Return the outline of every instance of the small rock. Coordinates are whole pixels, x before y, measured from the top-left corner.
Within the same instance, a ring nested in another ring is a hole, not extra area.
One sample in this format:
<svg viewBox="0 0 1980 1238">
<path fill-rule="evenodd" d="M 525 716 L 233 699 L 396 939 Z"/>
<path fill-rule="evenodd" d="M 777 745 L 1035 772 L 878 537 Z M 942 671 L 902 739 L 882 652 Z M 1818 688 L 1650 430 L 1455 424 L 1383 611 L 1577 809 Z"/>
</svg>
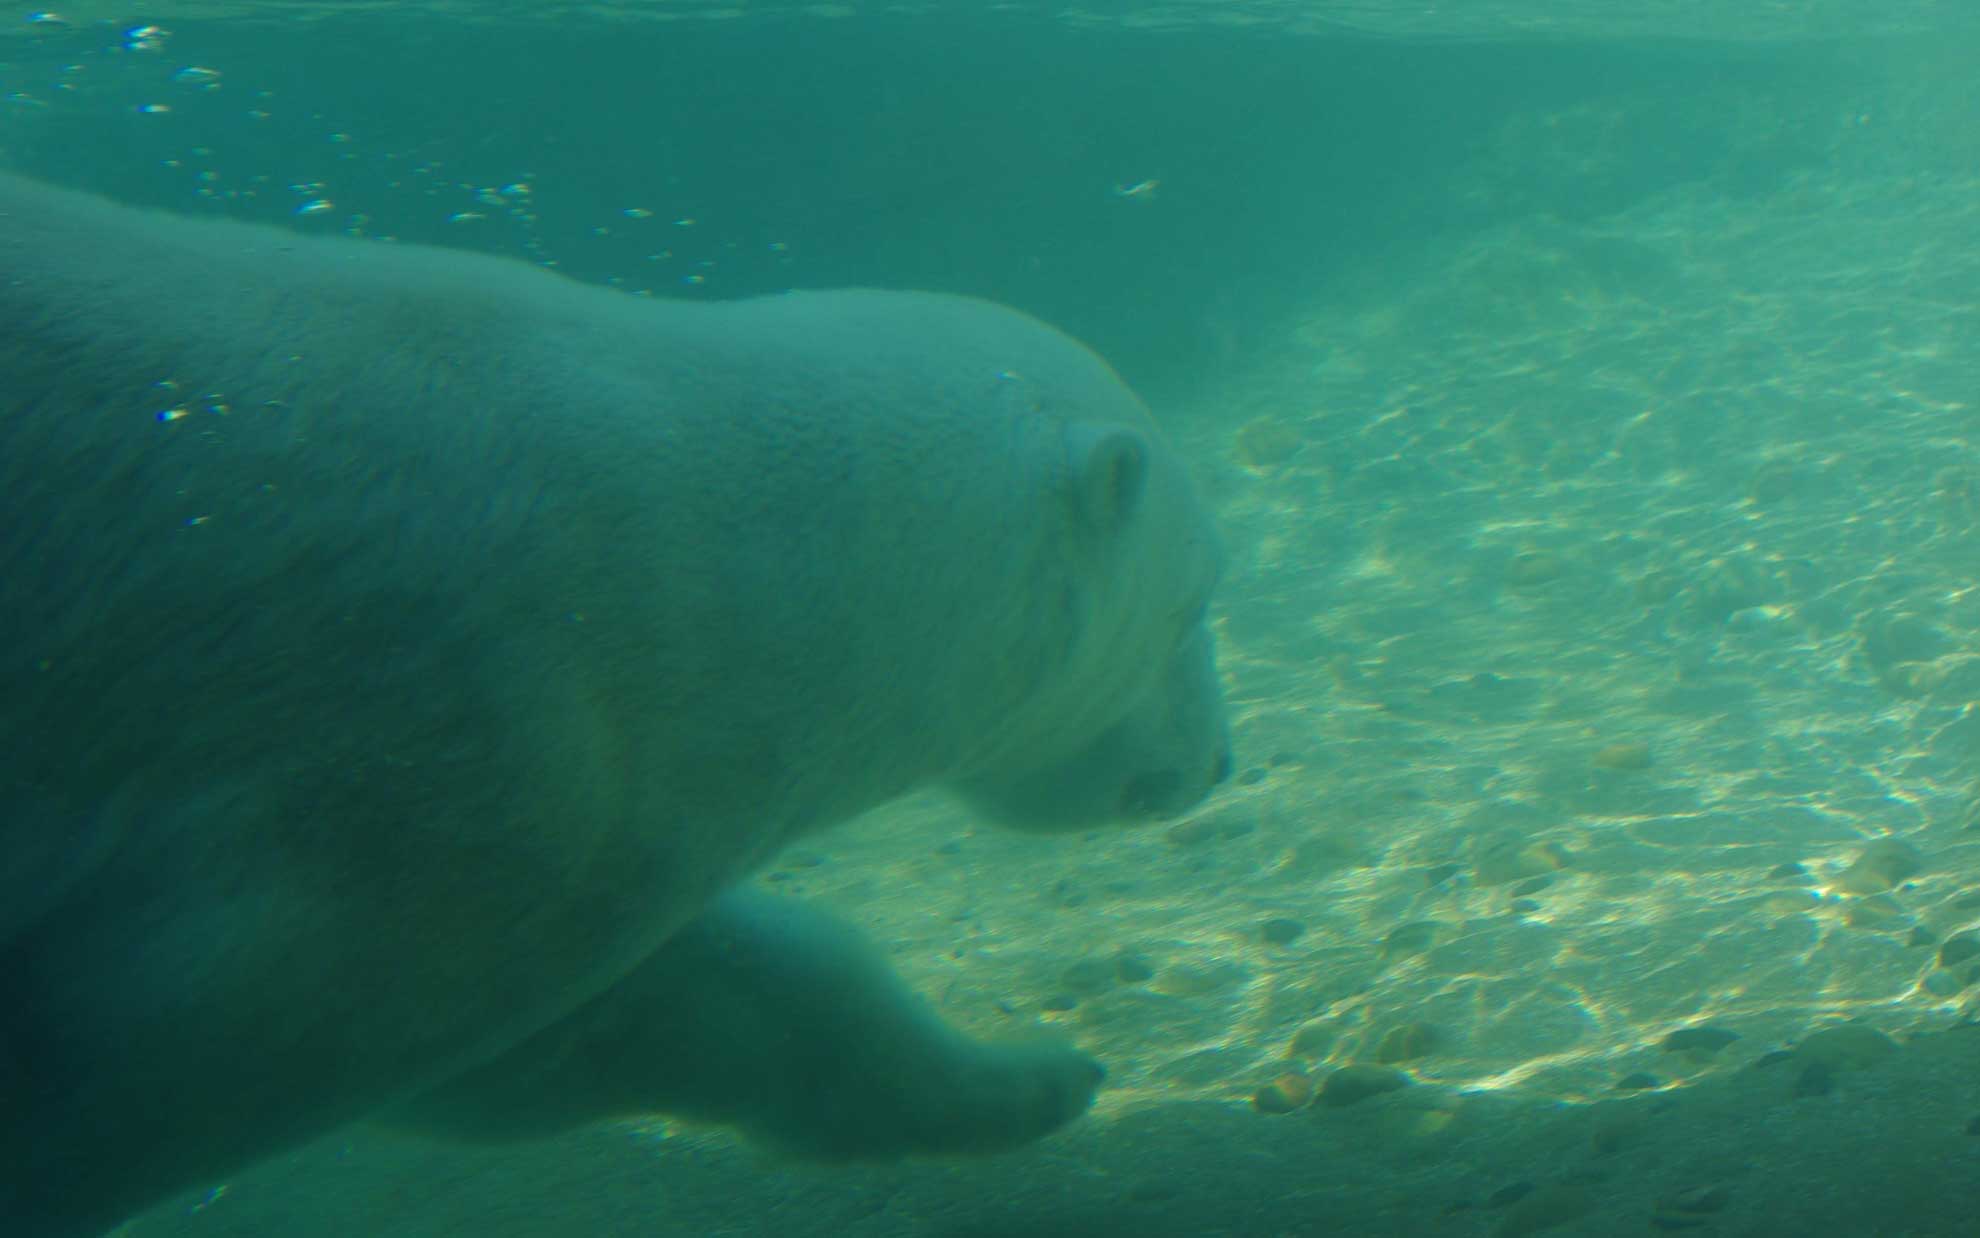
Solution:
<svg viewBox="0 0 1980 1238">
<path fill-rule="evenodd" d="M 1881 1031 L 1862 1023 L 1848 1023 L 1824 1028 L 1810 1034 L 1797 1045 L 1794 1052 L 1797 1059 L 1818 1064 L 1831 1069 L 1862 1069 L 1874 1064 L 1898 1049 L 1897 1042 Z"/>
<path fill-rule="evenodd" d="M 1635 581 L 1633 591 L 1638 603 L 1647 606 L 1656 606 L 1676 596 L 1682 588 L 1682 581 L 1675 573 L 1661 569 L 1653 569 Z"/>
<path fill-rule="evenodd" d="M 1448 926 L 1436 921 L 1419 921 L 1409 923 L 1392 930 L 1385 936 L 1382 947 L 1382 956 L 1390 960 L 1422 953 L 1448 937 Z"/>
<path fill-rule="evenodd" d="M 1572 858 L 1565 848 L 1555 843 L 1520 844 L 1506 843 L 1489 848 L 1477 859 L 1476 872 L 1478 883 L 1487 887 L 1508 884 L 1539 875 L 1553 873 L 1570 866 Z"/>
<path fill-rule="evenodd" d="M 1413 1022 L 1391 1028 L 1382 1036 L 1372 1055 L 1378 1063 L 1391 1064 L 1415 1060 L 1427 1055 L 1433 1050 L 1437 1038 L 1433 1029 L 1425 1023 Z"/>
<path fill-rule="evenodd" d="M 1328 1075 L 1320 1090 L 1319 1102 L 1330 1107 L 1345 1107 L 1377 1095 L 1404 1088 L 1411 1082 L 1408 1074 L 1390 1067 L 1368 1064 L 1353 1064 L 1339 1068 Z"/>
<path fill-rule="evenodd" d="M 1518 555 L 1508 564 L 1505 575 L 1506 582 L 1516 588 L 1535 588 L 1546 584 L 1562 576 L 1566 570 L 1566 565 L 1560 557 L 1546 552 L 1526 552 Z"/>
<path fill-rule="evenodd" d="M 1434 866 L 1424 872 L 1424 877 L 1426 888 L 1434 888 L 1462 870 L 1458 864 L 1447 863 Z"/>
<path fill-rule="evenodd" d="M 1098 995 L 1113 987 L 1117 980 L 1115 967 L 1106 959 L 1082 959 L 1068 966 L 1061 974 L 1061 981 L 1071 993 L 1088 996 Z"/>
<path fill-rule="evenodd" d="M 1951 969 L 1980 955 L 1980 935 L 1972 932 L 1962 932 L 1949 937 L 1940 946 L 1937 957 L 1940 967 Z"/>
<path fill-rule="evenodd" d="M 1820 897 L 1813 890 L 1795 890 L 1791 891 L 1777 891 L 1764 897 L 1759 904 L 1769 913 L 1776 916 L 1800 915 L 1820 906 Z"/>
<path fill-rule="evenodd" d="M 1846 892 L 1861 895 L 1873 895 L 1891 890 L 1923 868 L 1923 857 L 1916 848 L 1898 839 L 1886 838 L 1869 844 L 1839 877 L 1837 886 Z"/>
<path fill-rule="evenodd" d="M 1910 922 L 1910 916 L 1903 906 L 1887 893 L 1850 899 L 1844 913 L 1844 921 L 1850 927 L 1875 932 L 1901 932 Z"/>
<path fill-rule="evenodd" d="M 1081 906 L 1089 896 L 1085 889 L 1077 882 L 1070 878 L 1061 878 L 1053 884 L 1048 894 L 1050 901 L 1060 907 L 1069 909 Z"/>
<path fill-rule="evenodd" d="M 1714 1055 L 1740 1038 L 1738 1034 L 1712 1025 L 1700 1025 L 1674 1031 L 1665 1037 L 1661 1046 L 1666 1052 L 1681 1052 L 1709 1056 Z"/>
<path fill-rule="evenodd" d="M 1260 926 L 1260 935 L 1267 943 L 1275 945 L 1286 945 L 1298 939 L 1306 931 L 1305 924 L 1295 919 L 1280 917 L 1265 920 Z"/>
<path fill-rule="evenodd" d="M 1338 1037 L 1337 1029 L 1330 1023 L 1324 1020 L 1314 1020 L 1303 1025 L 1294 1034 L 1288 1048 L 1288 1055 L 1307 1058 L 1324 1058 L 1331 1050 Z"/>
<path fill-rule="evenodd" d="M 1591 758 L 1591 763 L 1598 768 L 1619 771 L 1640 771 L 1648 769 L 1653 764 L 1649 746 L 1641 742 L 1625 741 L 1608 745 L 1596 751 Z"/>
<path fill-rule="evenodd" d="M 1237 431 L 1234 446 L 1235 455 L 1245 466 L 1257 470 L 1269 469 L 1284 463 L 1293 457 L 1301 445 L 1301 437 L 1295 429 L 1274 418 L 1261 416 L 1249 421 Z"/>
<path fill-rule="evenodd" d="M 1948 998 L 1955 996 L 1971 983 L 1973 969 L 1969 969 L 1966 975 L 1946 969 L 1936 969 L 1929 972 L 1920 982 L 1921 987 L 1927 992 L 1937 997 Z"/>
<path fill-rule="evenodd" d="M 1274 1115 L 1290 1113 L 1302 1108 L 1312 1100 L 1315 1091 L 1309 1077 L 1298 1072 L 1289 1072 L 1281 1075 L 1257 1091 L 1253 1097 L 1254 1107 L 1260 1112 Z"/>
</svg>

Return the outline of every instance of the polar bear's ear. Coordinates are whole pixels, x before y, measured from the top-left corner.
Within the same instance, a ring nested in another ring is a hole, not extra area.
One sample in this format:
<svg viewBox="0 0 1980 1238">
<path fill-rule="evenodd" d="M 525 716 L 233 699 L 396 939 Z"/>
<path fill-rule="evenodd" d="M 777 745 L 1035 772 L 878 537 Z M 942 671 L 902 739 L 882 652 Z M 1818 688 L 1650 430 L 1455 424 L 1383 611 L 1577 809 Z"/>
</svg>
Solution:
<svg viewBox="0 0 1980 1238">
<path fill-rule="evenodd" d="M 1145 489 L 1148 467 L 1148 445 L 1139 433 L 1117 427 L 1075 423 L 1068 430 L 1069 459 L 1074 492 L 1080 513 L 1089 527 L 1109 533 L 1123 526 L 1131 518 Z"/>
</svg>

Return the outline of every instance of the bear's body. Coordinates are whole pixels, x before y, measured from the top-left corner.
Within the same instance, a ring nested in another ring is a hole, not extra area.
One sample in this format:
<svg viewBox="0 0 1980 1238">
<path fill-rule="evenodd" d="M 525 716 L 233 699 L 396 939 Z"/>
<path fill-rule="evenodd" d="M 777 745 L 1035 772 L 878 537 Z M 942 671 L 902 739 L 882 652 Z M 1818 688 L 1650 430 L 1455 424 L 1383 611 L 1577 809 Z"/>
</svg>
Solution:
<svg viewBox="0 0 1980 1238">
<path fill-rule="evenodd" d="M 925 294 L 820 293 L 702 307 L 643 301 L 500 260 L 172 218 L 0 177 L 0 1096 L 0 1233 L 69 1238 L 355 1119 L 378 1115 L 450 1133 L 522 1133 L 649 1107 L 732 1122 L 813 1156 L 1008 1147 L 1082 1111 L 1098 1074 L 1072 1050 L 975 1046 L 918 1009 L 843 929 L 730 888 L 788 842 L 923 785 L 944 784 L 1011 825 L 1053 828 L 1172 813 L 1199 801 L 1230 761 L 1203 608 L 1219 569 L 1215 537 L 1183 471 L 1105 363 L 1047 326 L 983 303 Z M 751 1073 L 734 1065 L 821 1048 L 776 1027 L 795 1018 L 820 1037 L 886 1044 Z M 779 1077 L 788 1095 L 707 1095 L 713 1080 Z M 765 983 L 766 959 L 841 984 Z M 651 1043 L 661 1066 L 631 1072 L 635 1043 Z M 948 1096 L 908 1093 L 944 1076 L 964 1081 Z M 735 1062 L 684 1068 L 721 1047 Z"/>
</svg>

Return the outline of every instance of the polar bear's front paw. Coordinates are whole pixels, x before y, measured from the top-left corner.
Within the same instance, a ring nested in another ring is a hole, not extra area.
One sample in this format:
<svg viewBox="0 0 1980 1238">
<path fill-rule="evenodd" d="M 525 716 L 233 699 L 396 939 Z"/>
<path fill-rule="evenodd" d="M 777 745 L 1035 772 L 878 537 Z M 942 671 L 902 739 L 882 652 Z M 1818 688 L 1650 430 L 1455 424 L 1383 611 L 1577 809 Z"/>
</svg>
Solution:
<svg viewBox="0 0 1980 1238">
<path fill-rule="evenodd" d="M 895 1062 L 891 1072 L 866 1071 L 778 1110 L 755 1132 L 786 1152 L 807 1158 L 834 1161 L 992 1153 L 1015 1148 L 1048 1134 L 1076 1118 L 1090 1106 L 1105 1072 L 1097 1062 L 1076 1050 L 1052 1044 L 984 1045 L 956 1038 L 939 1057 L 916 1064 Z"/>
<path fill-rule="evenodd" d="M 1057 1045 L 975 1045 L 977 1061 L 961 1073 L 945 1103 L 930 1106 L 926 1146 L 915 1150 L 934 1152 L 990 1152 L 1015 1147 L 1051 1133 L 1087 1111 L 1104 1076 L 1104 1069 L 1088 1055 Z"/>
</svg>

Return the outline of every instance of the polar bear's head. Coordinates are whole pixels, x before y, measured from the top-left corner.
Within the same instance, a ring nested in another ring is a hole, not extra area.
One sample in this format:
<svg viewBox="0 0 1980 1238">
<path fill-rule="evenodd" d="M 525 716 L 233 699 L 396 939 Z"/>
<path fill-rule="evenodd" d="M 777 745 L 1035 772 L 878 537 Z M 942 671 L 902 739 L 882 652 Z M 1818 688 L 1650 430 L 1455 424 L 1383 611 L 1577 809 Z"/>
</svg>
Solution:
<svg viewBox="0 0 1980 1238">
<path fill-rule="evenodd" d="M 1052 607 L 1052 629 L 1062 640 L 1052 689 L 1042 693 L 1025 732 L 1030 742 L 990 767 L 951 784 L 964 799 L 1002 824 L 1032 830 L 1065 830 L 1170 817 L 1192 808 L 1231 773 L 1231 748 L 1207 607 L 1222 570 L 1222 547 L 1186 471 L 1141 415 L 1133 419 L 1063 422 L 1064 470 L 1055 507 L 1062 522 L 1051 589 L 1039 603 Z"/>
</svg>

